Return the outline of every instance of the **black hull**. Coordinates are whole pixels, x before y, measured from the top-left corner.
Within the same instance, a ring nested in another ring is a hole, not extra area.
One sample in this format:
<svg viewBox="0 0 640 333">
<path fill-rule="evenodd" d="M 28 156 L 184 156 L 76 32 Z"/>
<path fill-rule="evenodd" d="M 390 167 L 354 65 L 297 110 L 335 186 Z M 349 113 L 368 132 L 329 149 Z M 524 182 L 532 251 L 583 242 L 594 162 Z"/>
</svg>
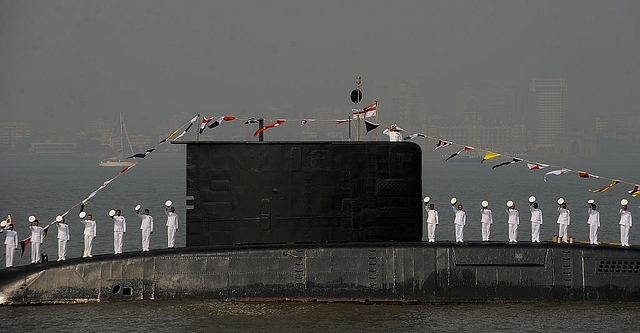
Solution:
<svg viewBox="0 0 640 333">
<path fill-rule="evenodd" d="M 553 300 L 574 301 L 640 301 L 640 248 L 547 243 L 485 243 L 475 242 L 459 244 L 447 242 L 425 243 L 399 243 L 253 245 L 180 249 L 96 256 L 90 259 L 75 259 L 14 268 L 0 272 L 0 303 L 17 305 L 140 300 L 177 300 L 300 301 L 382 303 L 439 303 L 503 301 L 508 302 Z"/>
</svg>

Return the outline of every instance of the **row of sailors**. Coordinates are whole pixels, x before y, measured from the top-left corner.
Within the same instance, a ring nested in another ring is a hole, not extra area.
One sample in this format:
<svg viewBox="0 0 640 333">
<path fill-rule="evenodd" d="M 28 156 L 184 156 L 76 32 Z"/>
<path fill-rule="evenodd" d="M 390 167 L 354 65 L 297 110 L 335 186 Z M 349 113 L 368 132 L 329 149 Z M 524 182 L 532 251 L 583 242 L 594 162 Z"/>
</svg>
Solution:
<svg viewBox="0 0 640 333">
<path fill-rule="evenodd" d="M 18 236 L 11 221 L 11 216 L 8 215 L 0 232 L 6 234 L 4 243 L 6 248 L 6 268 L 13 268 L 14 253 L 20 243 L 18 240 Z M 91 214 L 83 214 L 84 212 L 80 214 L 80 221 L 83 225 L 84 247 L 82 258 L 92 257 L 92 252 L 93 242 L 97 235 L 97 223 L 93 219 Z M 41 263 L 40 247 L 43 242 L 43 227 L 39 227 L 39 221 L 34 217 L 30 217 L 30 227 L 31 235 L 29 241 L 29 245 L 31 245 L 31 264 Z M 113 221 L 114 243 L 114 254 L 121 254 L 123 245 L 123 236 L 126 231 L 126 220 L 119 209 L 109 213 Z M 69 225 L 65 223 L 64 217 L 58 216 L 55 222 L 58 232 L 57 236 L 58 244 L 58 261 L 66 260 L 66 255 L 67 243 L 69 240 Z M 150 236 L 153 232 L 153 218 L 149 213 L 149 209 L 145 209 L 144 214 L 140 214 L 139 207 L 136 207 L 136 213 L 141 220 L 141 224 L 140 228 L 142 236 L 142 252 L 149 251 Z M 166 207 L 165 212 L 167 219 L 167 224 L 168 248 L 173 248 L 175 243 L 175 234 L 178 228 L 178 216 L 175 212 L 175 207 Z"/>
<path fill-rule="evenodd" d="M 434 204 L 429 202 L 430 198 L 425 196 L 424 203 L 426 214 L 426 218 L 423 224 L 422 241 L 435 242 L 435 229 L 439 222 L 439 217 Z M 627 206 L 628 201 L 624 198 L 621 202 L 620 217 L 620 240 L 622 246 L 629 246 L 629 231 L 632 226 L 632 216 Z M 561 198 L 557 204 L 559 231 L 558 236 L 564 243 L 568 243 L 568 227 L 570 223 L 570 212 L 565 201 Z M 532 196 L 529 201 L 531 215 L 530 220 L 532 228 L 531 242 L 540 243 L 540 226 L 543 222 L 542 211 Z M 466 214 L 461 203 L 456 206 L 456 199 L 452 198 L 451 202 L 454 215 L 455 236 L 456 242 L 463 242 L 463 232 L 466 221 Z M 593 200 L 588 200 L 588 223 L 590 227 L 590 244 L 598 245 L 597 235 L 600 224 L 600 215 Z M 509 231 L 509 242 L 517 242 L 517 231 L 520 221 L 519 212 L 512 201 L 507 201 L 507 208 Z M 488 202 L 483 200 L 480 212 L 480 221 L 482 225 L 482 241 L 489 241 L 490 235 L 490 227 L 493 222 L 492 212 L 488 207 Z"/>
</svg>

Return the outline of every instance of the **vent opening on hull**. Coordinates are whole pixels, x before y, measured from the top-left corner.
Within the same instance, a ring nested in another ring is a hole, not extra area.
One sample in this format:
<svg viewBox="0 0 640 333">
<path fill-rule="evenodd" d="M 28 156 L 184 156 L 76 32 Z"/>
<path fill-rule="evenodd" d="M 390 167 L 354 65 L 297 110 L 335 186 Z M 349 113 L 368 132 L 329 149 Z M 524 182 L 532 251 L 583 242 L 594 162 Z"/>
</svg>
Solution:
<svg viewBox="0 0 640 333">
<path fill-rule="evenodd" d="M 120 290 L 121 289 L 120 285 L 115 285 L 112 289 L 112 293 L 115 294 L 117 294 Z"/>
<path fill-rule="evenodd" d="M 124 288 L 123 288 L 122 292 L 123 296 L 131 296 L 132 294 L 132 288 L 126 287 Z"/>
<path fill-rule="evenodd" d="M 640 273 L 640 261 L 627 261 L 605 260 L 601 260 L 598 267 L 598 272 L 613 273 Z"/>
</svg>

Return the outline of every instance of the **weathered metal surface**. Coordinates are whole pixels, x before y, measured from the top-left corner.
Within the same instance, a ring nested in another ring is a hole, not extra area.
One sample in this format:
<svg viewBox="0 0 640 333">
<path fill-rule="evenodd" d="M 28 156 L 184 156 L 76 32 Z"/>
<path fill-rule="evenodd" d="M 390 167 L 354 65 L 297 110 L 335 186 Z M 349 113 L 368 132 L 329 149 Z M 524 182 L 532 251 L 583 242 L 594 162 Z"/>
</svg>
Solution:
<svg viewBox="0 0 640 333">
<path fill-rule="evenodd" d="M 187 195 L 193 198 L 186 201 L 191 208 L 187 212 L 187 246 L 231 245 L 241 243 L 285 243 L 327 241 L 420 241 L 422 208 L 421 203 L 421 149 L 417 144 L 406 142 L 247 142 L 238 143 L 202 142 L 187 142 Z"/>
<path fill-rule="evenodd" d="M 20 267 L 0 271 L 0 304 L 38 304 L 151 299 L 168 300 L 187 299 L 226 300 L 269 300 L 420 303 L 502 301 L 571 300 L 640 301 L 640 248 L 546 243 L 535 244 L 519 243 L 404 243 L 301 244 L 207 247 L 95 256 L 90 260 L 78 259 Z"/>
</svg>

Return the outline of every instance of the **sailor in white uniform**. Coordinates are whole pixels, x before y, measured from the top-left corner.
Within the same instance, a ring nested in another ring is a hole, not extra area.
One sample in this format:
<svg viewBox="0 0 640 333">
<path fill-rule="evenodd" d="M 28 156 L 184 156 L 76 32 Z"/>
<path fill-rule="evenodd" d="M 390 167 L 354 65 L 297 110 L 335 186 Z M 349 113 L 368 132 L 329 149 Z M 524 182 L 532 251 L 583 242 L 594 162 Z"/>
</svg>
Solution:
<svg viewBox="0 0 640 333">
<path fill-rule="evenodd" d="M 40 252 L 40 247 L 42 244 L 43 239 L 42 236 L 42 232 L 43 228 L 39 226 L 39 222 L 36 218 L 30 225 L 31 235 L 30 245 L 31 243 L 31 264 L 41 263 Z"/>
<path fill-rule="evenodd" d="M 542 211 L 538 208 L 538 204 L 539 203 L 535 202 L 530 203 L 530 208 L 531 216 L 530 220 L 532 228 L 532 242 L 539 243 L 540 227 L 543 223 L 543 216 Z"/>
<path fill-rule="evenodd" d="M 84 226 L 83 234 L 84 236 L 84 248 L 82 257 L 84 258 L 88 257 L 92 257 L 92 247 L 94 239 L 97 237 L 97 226 L 96 221 L 93 220 L 91 214 L 87 214 L 85 220 L 80 221 Z"/>
<path fill-rule="evenodd" d="M 60 221 L 56 222 L 57 227 L 58 231 L 57 235 L 58 245 L 58 257 L 57 261 L 66 260 L 66 254 L 67 244 L 69 240 L 69 226 L 65 223 L 64 216 Z"/>
<path fill-rule="evenodd" d="M 515 203 L 511 203 L 513 204 L 507 209 L 508 216 L 509 234 L 509 242 L 513 242 L 513 243 L 517 242 L 517 231 L 519 223 L 519 214 L 518 210 L 515 209 Z"/>
<path fill-rule="evenodd" d="M 427 214 L 426 222 L 423 226 L 423 232 L 422 241 L 435 242 L 435 229 L 439 222 L 438 212 L 435 209 L 434 204 L 429 204 L 429 208 L 425 210 Z M 427 204 L 425 203 L 425 209 Z"/>
<path fill-rule="evenodd" d="M 621 239 L 621 246 L 630 246 L 628 241 L 630 228 L 632 228 L 632 217 L 631 212 L 627 210 L 627 205 L 622 205 L 620 212 L 620 220 L 619 225 L 620 223 Z"/>
<path fill-rule="evenodd" d="M 463 206 L 462 204 L 458 204 L 456 209 L 455 203 L 452 207 L 453 211 L 455 215 L 454 221 L 455 227 L 455 234 L 456 242 L 458 242 L 462 243 L 463 241 L 463 230 L 466 223 L 466 214 L 463 210 Z"/>
<path fill-rule="evenodd" d="M 6 268 L 10 268 L 13 267 L 14 252 L 17 248 L 18 244 L 18 239 L 17 232 L 13 231 L 13 224 L 8 224 L 4 230 L 0 229 L 0 233 L 5 233 L 6 237 L 4 242 L 6 251 Z"/>
<path fill-rule="evenodd" d="M 589 226 L 590 233 L 589 231 L 590 244 L 594 245 L 598 245 L 597 235 L 598 233 L 598 229 L 600 226 L 600 215 L 596 208 L 596 204 L 591 204 L 590 202 L 588 212 L 588 219 L 587 223 L 590 227 Z"/>
<path fill-rule="evenodd" d="M 383 133 L 384 134 L 389 136 L 389 141 L 392 142 L 398 142 L 402 141 L 402 134 L 397 130 L 397 126 L 396 124 L 392 124 L 392 125 L 384 130 Z"/>
<path fill-rule="evenodd" d="M 557 208 L 559 215 L 557 221 L 559 225 L 559 233 L 558 237 L 561 238 L 563 243 L 568 243 L 568 227 L 570 224 L 570 212 L 567 208 L 567 203 L 563 203 Z"/>
<path fill-rule="evenodd" d="M 139 214 L 139 210 L 136 211 L 136 213 L 141 220 L 141 225 L 140 227 L 142 235 L 142 251 L 149 251 L 150 236 L 153 232 L 153 217 L 149 215 L 149 209 L 145 209 L 144 214 Z"/>
<path fill-rule="evenodd" d="M 114 241 L 113 245 L 114 247 L 114 254 L 121 254 L 123 246 L 123 236 L 126 232 L 126 218 L 120 214 L 122 210 L 118 209 L 113 217 L 112 216 L 114 227 L 113 225 Z"/>
<path fill-rule="evenodd" d="M 165 207 L 165 213 L 167 217 L 167 223 L 166 221 L 168 240 L 168 248 L 174 248 L 175 244 L 175 234 L 178 229 L 178 214 L 175 213 L 175 207 Z"/>
<path fill-rule="evenodd" d="M 489 241 L 490 239 L 490 229 L 491 225 L 493 222 L 492 216 L 492 212 L 488 207 L 483 205 L 480 212 L 481 212 L 482 234 L 482 241 Z"/>
</svg>

